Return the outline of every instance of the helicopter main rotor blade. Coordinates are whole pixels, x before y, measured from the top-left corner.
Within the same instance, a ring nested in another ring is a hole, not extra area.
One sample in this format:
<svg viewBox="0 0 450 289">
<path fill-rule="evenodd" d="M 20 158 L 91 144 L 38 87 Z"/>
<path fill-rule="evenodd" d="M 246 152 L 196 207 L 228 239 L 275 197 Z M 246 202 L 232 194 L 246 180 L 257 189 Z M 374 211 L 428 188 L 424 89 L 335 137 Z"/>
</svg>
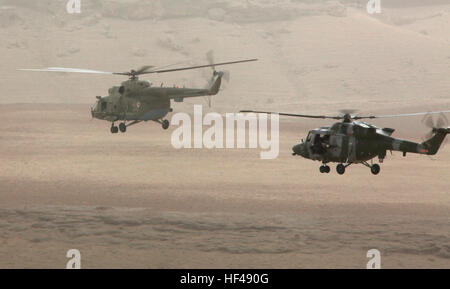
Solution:
<svg viewBox="0 0 450 289">
<path fill-rule="evenodd" d="M 250 113 L 248 112 L 257 113 L 274 114 L 278 114 L 284 116 L 298 117 L 309 118 L 330 119 L 341 119 L 344 117 L 338 116 L 333 116 L 315 115 L 308 115 L 298 114 L 286 113 L 272 112 L 260 111 L 246 110 L 242 110 L 239 112 L 246 113 Z"/>
<path fill-rule="evenodd" d="M 139 75 L 147 71 L 152 68 L 154 68 L 154 66 L 150 66 L 146 65 L 147 66 L 143 66 L 137 70 L 132 70 L 129 72 L 115 72 L 112 74 L 118 75 L 122 75 L 133 76 Z"/>
<path fill-rule="evenodd" d="M 108 72 L 95 70 L 85 69 L 74 68 L 54 67 L 47 67 L 49 68 L 35 69 L 19 69 L 17 70 L 25 71 L 29 71 L 48 72 L 62 72 L 77 73 L 81 73 L 100 74 L 116 74 L 113 72 Z"/>
<path fill-rule="evenodd" d="M 141 73 L 142 74 L 158 73 L 162 73 L 178 71 L 194 69 L 202 68 L 207 67 L 213 67 L 217 66 L 233 64 L 247 62 L 256 61 L 259 59 L 248 59 L 246 60 L 242 60 L 229 62 L 217 63 L 210 64 L 204 65 L 194 66 L 186 67 L 171 69 L 157 70 L 149 71 Z"/>
<path fill-rule="evenodd" d="M 161 67 L 148 66 L 144 66 L 136 70 L 132 70 L 129 72 L 109 72 L 96 70 L 76 68 L 56 67 L 51 67 L 36 69 L 19 69 L 17 70 L 24 71 L 52 72 L 84 73 L 95 74 L 123 75 L 130 76 L 135 76 L 144 74 L 157 73 L 161 73 L 177 71 L 195 69 L 207 67 L 213 67 L 222 65 L 226 65 L 240 63 L 253 61 L 257 61 L 257 59 L 249 59 L 243 60 L 229 62 L 217 63 L 216 64 L 212 63 L 205 65 L 185 67 L 172 69 L 163 69 L 177 64 L 173 64 Z"/>
<path fill-rule="evenodd" d="M 165 68 L 183 63 L 184 62 L 178 62 L 178 63 L 167 65 L 159 67 L 151 66 L 147 65 L 142 67 L 137 70 L 132 70 L 129 72 L 115 72 L 112 74 L 119 75 L 124 75 L 129 76 L 133 75 L 135 76 L 151 72 L 156 70 Z"/>
<path fill-rule="evenodd" d="M 185 63 L 187 63 L 187 61 L 184 61 L 180 62 L 174 63 L 167 65 L 154 67 L 153 65 L 152 70 L 152 71 L 157 70 L 161 70 L 175 65 L 179 65 Z"/>
<path fill-rule="evenodd" d="M 415 116 L 431 114 L 437 114 L 450 112 L 450 110 L 446 110 L 444 111 L 425 112 L 410 113 L 402 114 L 383 115 L 382 115 L 374 116 L 376 115 L 370 116 L 356 116 L 352 118 L 354 119 L 368 119 L 383 118 L 400 117 L 411 116 Z"/>
</svg>

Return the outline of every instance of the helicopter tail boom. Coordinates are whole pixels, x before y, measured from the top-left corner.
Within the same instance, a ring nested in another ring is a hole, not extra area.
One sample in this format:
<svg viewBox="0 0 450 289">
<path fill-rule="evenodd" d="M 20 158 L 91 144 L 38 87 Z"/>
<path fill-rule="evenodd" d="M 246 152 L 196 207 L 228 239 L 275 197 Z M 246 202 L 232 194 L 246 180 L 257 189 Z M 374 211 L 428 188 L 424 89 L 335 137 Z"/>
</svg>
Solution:
<svg viewBox="0 0 450 289">
<path fill-rule="evenodd" d="M 421 143 L 412 142 L 410 141 L 392 138 L 388 141 L 386 149 L 393 151 L 399 151 L 405 153 L 403 154 L 410 153 L 414 153 L 430 155 L 435 155 L 438 151 L 441 145 L 445 139 L 446 135 L 450 133 L 450 128 L 437 128 L 433 130 L 433 136 Z"/>
</svg>

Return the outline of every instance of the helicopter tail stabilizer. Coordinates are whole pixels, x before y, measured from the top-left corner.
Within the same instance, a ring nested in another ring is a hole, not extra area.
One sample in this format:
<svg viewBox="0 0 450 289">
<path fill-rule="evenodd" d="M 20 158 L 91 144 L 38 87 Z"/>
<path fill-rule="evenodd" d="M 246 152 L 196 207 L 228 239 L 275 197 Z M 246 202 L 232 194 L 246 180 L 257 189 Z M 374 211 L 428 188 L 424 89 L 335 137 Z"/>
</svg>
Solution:
<svg viewBox="0 0 450 289">
<path fill-rule="evenodd" d="M 437 129 L 433 129 L 434 135 L 429 139 L 421 143 L 422 148 L 423 146 L 427 150 L 423 152 L 429 155 L 435 155 L 438 151 L 441 146 L 441 145 L 445 139 L 446 135 L 450 133 L 450 128 L 435 128 Z"/>
<path fill-rule="evenodd" d="M 217 76 L 217 77 L 211 85 L 209 89 L 208 95 L 216 95 L 219 91 L 221 84 L 221 82 L 223 74 L 222 72 L 216 72 Z"/>
</svg>

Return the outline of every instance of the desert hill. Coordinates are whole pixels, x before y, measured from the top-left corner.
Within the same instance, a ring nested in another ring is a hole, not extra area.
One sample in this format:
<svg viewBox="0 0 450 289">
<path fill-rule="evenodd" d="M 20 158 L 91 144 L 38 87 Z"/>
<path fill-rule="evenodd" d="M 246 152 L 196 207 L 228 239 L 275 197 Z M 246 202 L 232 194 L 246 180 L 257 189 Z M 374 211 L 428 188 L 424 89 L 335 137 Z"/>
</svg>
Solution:
<svg viewBox="0 0 450 289">
<path fill-rule="evenodd" d="M 2 1 L 0 17 L 0 34 L 4 40 L 0 47 L 3 63 L 0 73 L 0 84 L 3 88 L 0 103 L 91 103 L 96 95 L 105 95 L 109 87 L 120 83 L 124 79 L 116 76 L 73 75 L 19 72 L 16 68 L 54 66 L 78 67 L 111 71 L 123 71 L 149 64 L 159 66 L 176 63 L 181 65 L 204 63 L 206 50 L 214 49 L 216 61 L 257 57 L 260 62 L 227 67 L 231 72 L 231 81 L 214 100 L 214 109 L 221 111 L 235 110 L 244 107 L 318 111 L 330 111 L 349 106 L 364 110 L 370 107 L 381 111 L 392 106 L 418 106 L 427 105 L 427 109 L 448 106 L 450 53 L 448 32 L 450 28 L 450 5 L 445 5 L 444 1 L 427 2 L 427 6 L 417 6 L 417 2 L 398 8 L 400 1 L 386 3 L 380 15 L 369 15 L 365 10 L 364 1 L 116 1 L 82 1 L 82 13 L 70 15 L 65 10 L 65 1 Z M 144 77 L 156 85 L 204 86 L 211 71 L 203 70 Z M 177 104 L 180 110 L 187 106 Z"/>
</svg>

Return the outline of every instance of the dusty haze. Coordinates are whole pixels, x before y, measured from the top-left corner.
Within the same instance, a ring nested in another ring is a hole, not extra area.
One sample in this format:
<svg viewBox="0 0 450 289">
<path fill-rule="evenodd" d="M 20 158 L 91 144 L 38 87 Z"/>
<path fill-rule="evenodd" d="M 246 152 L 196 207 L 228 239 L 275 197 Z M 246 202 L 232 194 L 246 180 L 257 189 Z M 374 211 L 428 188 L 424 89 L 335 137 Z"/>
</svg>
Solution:
<svg viewBox="0 0 450 289">
<path fill-rule="evenodd" d="M 83 268 L 267 268 L 366 268 L 366 251 L 375 248 L 381 251 L 382 268 L 450 268 L 450 147 L 443 147 L 433 159 L 424 156 L 388 154 L 380 174 L 374 177 L 364 166 L 350 166 L 344 175 L 318 173 L 319 163 L 291 156 L 291 147 L 312 128 L 330 123 L 325 121 L 280 119 L 280 156 L 274 160 L 259 160 L 259 150 L 176 150 L 169 144 L 173 126 L 164 132 L 155 122 L 130 127 L 126 134 L 110 135 L 108 123 L 90 119 L 89 108 L 97 95 L 106 95 L 108 88 L 125 80 L 119 76 L 22 72 L 15 69 L 55 66 L 117 71 L 125 71 L 145 65 L 163 66 L 174 63 L 185 65 L 206 63 L 205 52 L 214 49 L 216 62 L 259 57 L 259 62 L 229 66 L 231 80 L 213 100 L 213 108 L 204 107 L 205 111 L 234 112 L 240 109 L 264 109 L 290 112 L 332 114 L 343 108 L 359 109 L 363 113 L 398 113 L 450 109 L 450 4 L 446 1 L 382 0 L 382 14 L 370 16 L 365 10 L 366 1 L 266 1 L 168 0 L 162 1 L 82 0 L 81 15 L 68 15 L 65 9 L 66 1 L 0 0 L 0 51 L 2 63 L 0 70 L 0 113 L 4 116 L 0 138 L 0 268 L 65 268 L 67 250 L 74 248 L 81 250 Z M 143 77 L 155 84 L 203 87 L 212 71 L 206 69 Z M 394 136 L 418 141 L 427 132 L 419 117 L 372 122 L 377 125 L 397 128 Z M 207 104 L 201 97 L 172 105 L 175 111 L 192 112 L 192 103 Z"/>
</svg>

